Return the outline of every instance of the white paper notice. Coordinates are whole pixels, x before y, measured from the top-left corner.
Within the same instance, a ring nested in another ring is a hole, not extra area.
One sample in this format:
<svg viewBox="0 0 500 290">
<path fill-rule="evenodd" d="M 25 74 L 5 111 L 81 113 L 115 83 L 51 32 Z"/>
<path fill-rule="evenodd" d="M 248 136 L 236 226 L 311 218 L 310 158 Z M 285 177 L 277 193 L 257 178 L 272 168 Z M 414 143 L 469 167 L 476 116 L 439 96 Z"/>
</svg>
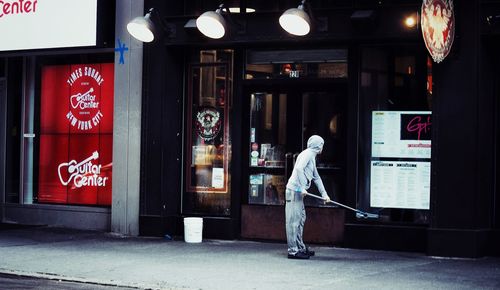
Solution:
<svg viewBox="0 0 500 290">
<path fill-rule="evenodd" d="M 418 209 L 430 209 L 430 162 L 380 161 L 371 161 L 370 204 L 371 207 L 393 208 Z"/>
<path fill-rule="evenodd" d="M 431 111 L 372 111 L 372 157 L 389 158 L 431 158 Z"/>
<path fill-rule="evenodd" d="M 212 173 L 212 187 L 215 188 L 224 188 L 224 169 L 222 168 L 213 168 Z"/>
</svg>

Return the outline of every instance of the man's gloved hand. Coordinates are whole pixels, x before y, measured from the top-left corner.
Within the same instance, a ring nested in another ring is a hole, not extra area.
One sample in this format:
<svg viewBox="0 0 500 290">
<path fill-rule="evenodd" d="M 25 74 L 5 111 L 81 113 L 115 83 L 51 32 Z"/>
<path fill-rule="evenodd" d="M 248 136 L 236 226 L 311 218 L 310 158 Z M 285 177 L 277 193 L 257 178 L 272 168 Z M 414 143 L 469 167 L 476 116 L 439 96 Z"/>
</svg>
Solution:
<svg viewBox="0 0 500 290">
<path fill-rule="evenodd" d="M 329 196 L 327 194 L 327 196 L 324 200 L 324 204 L 326 204 L 330 202 L 331 200 Z"/>
<path fill-rule="evenodd" d="M 305 191 L 301 193 L 301 196 L 304 198 L 307 194 L 309 192 Z"/>
</svg>

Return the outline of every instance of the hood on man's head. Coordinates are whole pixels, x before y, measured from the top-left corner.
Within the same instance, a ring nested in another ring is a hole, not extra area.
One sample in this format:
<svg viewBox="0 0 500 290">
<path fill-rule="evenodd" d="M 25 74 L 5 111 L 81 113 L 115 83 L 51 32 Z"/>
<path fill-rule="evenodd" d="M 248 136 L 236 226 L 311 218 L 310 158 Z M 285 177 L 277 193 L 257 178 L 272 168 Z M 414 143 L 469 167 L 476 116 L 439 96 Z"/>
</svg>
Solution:
<svg viewBox="0 0 500 290">
<path fill-rule="evenodd" d="M 323 138 L 317 135 L 312 135 L 308 140 L 307 144 L 307 148 L 309 148 L 313 150 L 317 153 L 321 152 L 324 142 Z"/>
</svg>

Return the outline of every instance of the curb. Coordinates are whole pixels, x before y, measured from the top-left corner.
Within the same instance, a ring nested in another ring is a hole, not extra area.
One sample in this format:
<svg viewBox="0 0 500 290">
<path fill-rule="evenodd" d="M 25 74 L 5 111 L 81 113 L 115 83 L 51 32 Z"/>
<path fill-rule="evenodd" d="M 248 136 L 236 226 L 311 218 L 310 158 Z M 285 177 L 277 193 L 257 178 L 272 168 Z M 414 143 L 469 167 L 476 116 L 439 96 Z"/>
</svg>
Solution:
<svg viewBox="0 0 500 290">
<path fill-rule="evenodd" d="M 104 286 L 117 287 L 121 287 L 135 289 L 152 290 L 161 288 L 149 287 L 144 287 L 144 285 L 135 285 L 131 284 L 123 283 L 119 281 L 106 281 L 84 278 L 75 277 L 63 276 L 57 274 L 49 273 L 29 272 L 14 270 L 0 268 L 0 274 L 2 274 L 21 277 L 42 279 L 59 281 L 66 282 L 70 282 L 88 284 Z"/>
</svg>

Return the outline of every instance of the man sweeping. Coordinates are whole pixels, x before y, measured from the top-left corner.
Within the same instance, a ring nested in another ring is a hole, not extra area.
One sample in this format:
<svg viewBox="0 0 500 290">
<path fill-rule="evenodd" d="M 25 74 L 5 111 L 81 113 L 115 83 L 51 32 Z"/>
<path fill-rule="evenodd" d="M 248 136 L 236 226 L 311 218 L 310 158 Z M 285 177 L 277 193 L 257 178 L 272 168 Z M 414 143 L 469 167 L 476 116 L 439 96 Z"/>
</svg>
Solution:
<svg viewBox="0 0 500 290">
<path fill-rule="evenodd" d="M 306 218 L 306 214 L 303 199 L 313 180 L 326 203 L 331 200 L 325 189 L 316 167 L 316 156 L 322 152 L 324 142 L 323 138 L 317 135 L 313 135 L 308 139 L 307 148 L 300 153 L 297 158 L 291 175 L 286 186 L 286 203 L 285 208 L 287 241 L 288 247 L 288 259 L 309 259 L 310 256 L 314 256 L 314 251 L 309 250 L 305 245 L 303 241 L 303 230 Z"/>
</svg>

